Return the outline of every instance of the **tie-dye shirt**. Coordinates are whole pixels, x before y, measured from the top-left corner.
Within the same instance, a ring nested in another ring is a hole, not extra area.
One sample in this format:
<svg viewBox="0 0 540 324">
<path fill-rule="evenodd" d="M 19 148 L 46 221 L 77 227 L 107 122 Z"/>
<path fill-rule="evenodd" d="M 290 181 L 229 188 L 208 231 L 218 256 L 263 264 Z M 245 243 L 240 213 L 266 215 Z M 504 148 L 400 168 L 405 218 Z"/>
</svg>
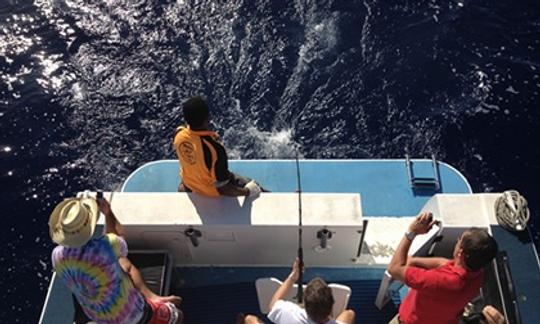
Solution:
<svg viewBox="0 0 540 324">
<path fill-rule="evenodd" d="M 98 323 L 122 324 L 127 323 L 137 323 L 142 317 L 144 306 L 144 296 L 134 287 L 130 278 L 122 269 L 118 261 L 119 256 L 127 256 L 127 245 L 124 239 L 114 234 L 110 233 L 91 240 L 81 248 L 72 248 L 57 246 L 52 253 L 52 262 L 58 276 L 74 294 L 88 317 Z"/>
</svg>

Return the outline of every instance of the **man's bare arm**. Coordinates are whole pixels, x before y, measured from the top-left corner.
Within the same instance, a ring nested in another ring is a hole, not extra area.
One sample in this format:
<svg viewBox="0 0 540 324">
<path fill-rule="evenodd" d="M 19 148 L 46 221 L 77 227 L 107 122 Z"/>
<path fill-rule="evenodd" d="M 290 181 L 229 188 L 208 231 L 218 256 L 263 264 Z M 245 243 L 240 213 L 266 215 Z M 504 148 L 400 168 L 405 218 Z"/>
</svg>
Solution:
<svg viewBox="0 0 540 324">
<path fill-rule="evenodd" d="M 173 295 L 163 297 L 156 294 L 149 289 L 143 279 L 141 275 L 139 270 L 131 262 L 128 258 L 124 257 L 120 257 L 118 260 L 122 268 L 128 275 L 133 283 L 134 287 L 146 298 L 144 299 L 158 300 L 166 302 L 170 302 L 176 305 L 176 306 L 180 306 L 182 299 L 181 297 Z M 180 311 L 181 316 L 183 316 Z M 181 321 L 177 322 L 180 323 Z"/>
<path fill-rule="evenodd" d="M 124 236 L 124 231 L 123 227 L 114 214 L 108 201 L 104 198 L 96 198 L 100 210 L 105 216 L 105 234 L 110 233 L 115 234 L 119 236 Z"/>
<path fill-rule="evenodd" d="M 140 291 L 143 296 L 148 299 L 154 299 L 160 296 L 152 292 L 146 285 L 139 271 L 131 262 L 128 258 L 124 257 L 120 257 L 118 260 L 122 268 L 128 275 L 131 279 L 136 289 Z"/>
<path fill-rule="evenodd" d="M 388 267 L 388 271 L 394 279 L 399 280 L 403 282 L 405 281 L 405 272 L 408 265 L 408 252 L 410 248 L 412 241 L 405 236 L 403 236 L 392 258 Z M 425 212 L 417 216 L 413 222 L 408 226 L 408 231 L 417 234 L 415 235 L 423 234 L 427 233 L 431 228 L 435 222 L 432 218 L 431 213 Z"/>
<path fill-rule="evenodd" d="M 413 266 L 422 268 L 429 269 L 437 268 L 447 263 L 450 259 L 439 257 L 416 257 L 408 256 L 407 262 L 407 266 Z"/>
<path fill-rule="evenodd" d="M 299 259 L 296 259 L 293 265 L 291 273 L 274 294 L 271 300 L 269 306 L 270 311 L 278 300 L 284 299 L 299 277 L 300 271 Z"/>
<path fill-rule="evenodd" d="M 407 254 L 412 242 L 404 236 L 403 236 L 394 254 L 388 267 L 388 271 L 394 279 L 400 280 L 400 281 L 404 282 L 405 275 L 405 271 L 407 266 Z"/>
<path fill-rule="evenodd" d="M 220 194 L 220 195 L 233 197 L 242 196 L 248 196 L 250 191 L 246 188 L 242 188 L 235 186 L 231 183 L 227 183 L 227 184 L 221 187 L 217 188 L 217 189 Z"/>
</svg>

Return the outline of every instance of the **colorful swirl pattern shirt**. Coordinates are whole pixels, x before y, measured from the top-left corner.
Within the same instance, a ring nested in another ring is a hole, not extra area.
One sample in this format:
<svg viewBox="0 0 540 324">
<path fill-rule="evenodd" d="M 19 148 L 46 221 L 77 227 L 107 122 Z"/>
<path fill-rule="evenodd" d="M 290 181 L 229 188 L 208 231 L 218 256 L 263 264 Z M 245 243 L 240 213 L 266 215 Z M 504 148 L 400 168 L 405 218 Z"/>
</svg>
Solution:
<svg viewBox="0 0 540 324">
<path fill-rule="evenodd" d="M 118 261 L 118 257 L 127 256 L 127 245 L 124 239 L 114 234 L 110 233 L 90 241 L 80 248 L 72 248 L 57 246 L 52 253 L 52 262 L 58 276 L 74 294 L 88 317 L 98 323 L 122 324 L 127 323 L 131 324 L 139 321 L 143 313 L 144 305 L 144 299 L 140 292 L 134 287 L 130 278 L 122 269 Z"/>
</svg>

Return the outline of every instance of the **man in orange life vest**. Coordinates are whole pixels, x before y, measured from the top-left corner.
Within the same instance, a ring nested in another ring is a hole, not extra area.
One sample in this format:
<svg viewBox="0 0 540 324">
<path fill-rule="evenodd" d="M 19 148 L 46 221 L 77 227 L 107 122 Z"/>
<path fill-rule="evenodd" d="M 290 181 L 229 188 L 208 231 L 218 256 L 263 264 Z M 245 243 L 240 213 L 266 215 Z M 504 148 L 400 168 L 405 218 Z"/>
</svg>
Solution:
<svg viewBox="0 0 540 324">
<path fill-rule="evenodd" d="M 198 95 L 187 100 L 183 105 L 184 117 L 188 125 L 179 127 L 176 131 L 173 142 L 181 167 L 180 173 L 182 180 L 177 191 L 194 192 L 211 197 L 226 196 L 244 196 L 255 197 L 259 195 L 262 188 L 253 180 L 243 177 L 228 170 L 228 160 L 224 146 L 218 140 L 218 136 L 216 132 L 209 130 L 209 109 L 205 101 Z"/>
</svg>

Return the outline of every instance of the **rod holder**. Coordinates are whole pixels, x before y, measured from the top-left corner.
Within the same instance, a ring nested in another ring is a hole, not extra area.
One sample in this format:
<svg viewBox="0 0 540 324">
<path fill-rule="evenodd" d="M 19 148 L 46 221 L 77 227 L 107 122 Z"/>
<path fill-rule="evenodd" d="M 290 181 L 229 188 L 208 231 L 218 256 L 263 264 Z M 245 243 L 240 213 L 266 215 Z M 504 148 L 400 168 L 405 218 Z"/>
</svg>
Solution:
<svg viewBox="0 0 540 324">
<path fill-rule="evenodd" d="M 327 229 L 322 229 L 317 232 L 317 237 L 320 241 L 320 243 L 319 245 L 321 250 L 325 250 L 327 248 L 327 244 L 328 240 L 332 238 L 332 232 Z"/>
<path fill-rule="evenodd" d="M 193 228 L 189 228 L 185 230 L 184 233 L 190 240 L 194 247 L 198 247 L 199 243 L 198 237 L 199 239 L 202 235 L 201 231 L 198 230 Z"/>
</svg>

